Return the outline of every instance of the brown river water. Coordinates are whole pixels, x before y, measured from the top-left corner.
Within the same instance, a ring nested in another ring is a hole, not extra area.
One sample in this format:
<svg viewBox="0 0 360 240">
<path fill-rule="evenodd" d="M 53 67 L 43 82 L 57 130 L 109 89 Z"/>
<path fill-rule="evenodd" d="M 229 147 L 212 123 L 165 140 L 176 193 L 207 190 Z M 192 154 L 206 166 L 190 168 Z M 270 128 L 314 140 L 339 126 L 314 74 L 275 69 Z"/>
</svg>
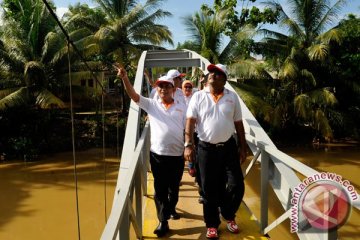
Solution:
<svg viewBox="0 0 360 240">
<path fill-rule="evenodd" d="M 75 181 L 72 152 L 67 152 L 46 156 L 42 156 L 40 161 L 24 163 L 23 161 L 13 162 L 0 162 L 0 240 L 16 240 L 20 239 L 35 240 L 51 240 L 78 239 Z M 111 209 L 119 162 L 116 158 L 116 153 L 112 150 L 106 150 L 106 164 L 104 165 L 102 149 L 93 149 L 76 153 L 80 228 L 81 238 L 86 240 L 99 239 L 105 224 L 105 189 L 106 191 L 106 206 L 108 215 Z M 106 166 L 106 189 L 104 179 L 104 166 Z"/>
<path fill-rule="evenodd" d="M 49 240 L 78 239 L 76 198 L 72 152 L 67 152 L 41 157 L 39 162 L 26 162 L 20 161 L 0 162 L 0 240 L 16 240 L 20 239 L 37 240 Z M 90 240 L 99 239 L 105 224 L 105 218 L 110 214 L 119 163 L 114 150 L 106 149 L 106 162 L 104 163 L 102 149 L 93 149 L 76 153 L 80 228 L 81 239 Z M 318 171 L 335 172 L 348 179 L 359 193 L 360 187 L 360 148 L 352 146 L 328 146 L 317 149 L 311 147 L 307 148 L 301 147 L 280 149 Z M 259 167 L 255 165 L 246 179 L 246 194 L 244 200 L 256 217 L 260 218 L 259 211 L 259 197 L 260 192 Z M 340 239 L 360 239 L 360 214 L 358 210 L 353 210 L 347 223 L 338 230 Z M 295 235 L 290 234 L 290 221 L 285 221 L 281 226 L 270 232 L 271 238 L 276 240 L 297 239 Z M 269 204 L 273 208 L 269 213 L 269 223 L 283 213 L 279 204 L 275 199 L 274 195 L 270 190 Z"/>
</svg>

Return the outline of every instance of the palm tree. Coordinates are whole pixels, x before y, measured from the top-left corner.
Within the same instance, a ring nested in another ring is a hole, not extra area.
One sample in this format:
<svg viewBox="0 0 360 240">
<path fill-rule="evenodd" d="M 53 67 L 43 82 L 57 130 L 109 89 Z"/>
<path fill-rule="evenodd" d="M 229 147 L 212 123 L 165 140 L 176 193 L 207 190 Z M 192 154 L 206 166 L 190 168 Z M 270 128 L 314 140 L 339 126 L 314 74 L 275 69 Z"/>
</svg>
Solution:
<svg viewBox="0 0 360 240">
<path fill-rule="evenodd" d="M 228 10 L 223 10 L 210 14 L 206 11 L 200 10 L 202 11 L 197 12 L 192 16 L 188 16 L 183 19 L 187 31 L 191 34 L 192 44 L 197 51 L 204 57 L 208 59 L 211 63 L 217 63 L 223 60 L 224 56 L 221 56 L 221 49 L 224 37 L 223 33 L 225 29 L 227 21 L 226 14 Z"/>
<path fill-rule="evenodd" d="M 82 29 L 86 28 L 89 32 L 94 33 L 99 30 L 101 26 L 107 23 L 106 14 L 102 10 L 102 9 L 98 7 L 94 8 L 90 8 L 87 4 L 82 4 L 78 3 L 73 6 L 70 5 L 68 12 L 65 13 L 61 19 L 64 24 L 65 29 L 69 32 L 73 32 L 73 31 Z"/>
<path fill-rule="evenodd" d="M 3 6 L 6 10 L 4 15 L 2 33 L 1 31 L 0 70 L 1 80 L 4 87 L 0 92 L 0 110 L 20 106 L 26 104 L 30 106 L 37 106 L 41 108 L 60 107 L 64 107 L 64 103 L 48 90 L 48 84 L 51 77 L 51 66 L 44 63 L 46 59 L 51 62 L 49 58 L 49 53 L 54 51 L 51 47 L 59 46 L 56 43 L 59 39 L 49 37 L 49 33 L 55 29 L 55 22 L 46 9 L 41 0 L 28 0 L 22 1 L 19 0 L 15 1 L 4 1 Z"/>
<path fill-rule="evenodd" d="M 171 13 L 160 9 L 163 0 L 147 0 L 143 5 L 139 4 L 137 0 L 124 1 L 110 0 L 95 0 L 106 15 L 107 19 L 107 23 L 98 30 L 95 35 L 100 47 L 100 53 L 106 56 L 110 56 L 115 61 L 119 62 L 125 66 L 129 66 L 132 60 L 137 60 L 141 51 L 150 49 L 159 48 L 160 44 L 168 42 L 167 43 L 173 44 L 171 33 L 167 27 L 156 23 L 156 21 L 162 18 L 171 16 Z"/>
<path fill-rule="evenodd" d="M 331 7 L 328 0 L 289 0 L 287 5 L 290 9 L 291 15 L 287 15 L 280 4 L 274 1 L 266 2 L 270 7 L 277 9 L 280 13 L 279 26 L 285 27 L 290 34 L 288 35 L 265 29 L 261 31 L 269 36 L 264 39 L 260 44 L 264 49 L 263 54 L 269 58 L 275 58 L 280 61 L 279 78 L 281 82 L 280 88 L 274 89 L 276 98 L 276 112 L 281 116 L 288 116 L 292 113 L 292 117 L 282 117 L 274 118 L 284 120 L 280 125 L 284 126 L 289 121 L 294 121 L 303 126 L 308 126 L 327 139 L 331 139 L 333 135 L 332 129 L 330 125 L 330 111 L 335 105 L 337 101 L 331 86 L 331 76 L 325 73 L 323 65 L 326 65 L 329 55 L 329 44 L 333 42 L 339 43 L 341 40 L 340 32 L 336 29 L 331 29 L 324 32 L 329 23 L 333 22 L 338 12 L 347 0 L 338 0 Z"/>
</svg>

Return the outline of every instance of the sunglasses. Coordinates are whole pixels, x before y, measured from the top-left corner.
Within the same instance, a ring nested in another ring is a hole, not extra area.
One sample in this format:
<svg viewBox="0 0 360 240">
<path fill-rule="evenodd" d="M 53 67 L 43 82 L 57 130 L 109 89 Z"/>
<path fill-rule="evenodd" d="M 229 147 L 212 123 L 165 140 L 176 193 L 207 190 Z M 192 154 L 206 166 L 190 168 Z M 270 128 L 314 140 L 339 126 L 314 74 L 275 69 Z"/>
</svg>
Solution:
<svg viewBox="0 0 360 240">
<path fill-rule="evenodd" d="M 188 89 L 192 89 L 194 87 L 190 86 L 186 86 L 183 88 Z"/>
</svg>

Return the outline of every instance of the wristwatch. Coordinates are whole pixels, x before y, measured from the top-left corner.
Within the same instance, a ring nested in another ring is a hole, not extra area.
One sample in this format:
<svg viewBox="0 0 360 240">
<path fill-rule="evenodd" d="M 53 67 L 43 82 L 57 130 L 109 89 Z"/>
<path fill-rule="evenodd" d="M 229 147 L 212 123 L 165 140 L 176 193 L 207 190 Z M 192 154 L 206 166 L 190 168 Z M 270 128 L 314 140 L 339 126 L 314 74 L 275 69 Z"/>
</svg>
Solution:
<svg viewBox="0 0 360 240">
<path fill-rule="evenodd" d="M 193 145 L 192 142 L 185 142 L 184 147 L 186 147 L 184 148 L 189 147 Z"/>
</svg>

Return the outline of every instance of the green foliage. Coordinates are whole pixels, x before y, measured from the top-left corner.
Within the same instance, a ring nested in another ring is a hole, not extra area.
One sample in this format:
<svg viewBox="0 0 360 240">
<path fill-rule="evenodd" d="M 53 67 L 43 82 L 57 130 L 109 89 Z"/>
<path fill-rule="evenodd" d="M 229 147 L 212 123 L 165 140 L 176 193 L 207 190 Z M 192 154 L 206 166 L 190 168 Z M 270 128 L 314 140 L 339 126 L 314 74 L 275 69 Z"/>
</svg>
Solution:
<svg viewBox="0 0 360 240">
<path fill-rule="evenodd" d="M 175 48 L 180 50 L 182 49 L 186 49 L 198 52 L 200 51 L 200 47 L 199 44 L 194 41 L 190 40 L 188 40 L 182 43 L 178 43 L 177 48 Z"/>
<path fill-rule="evenodd" d="M 107 23 L 106 15 L 100 7 L 95 8 L 91 8 L 86 4 L 82 4 L 78 3 L 73 6 L 69 5 L 69 11 L 64 14 L 61 20 L 64 24 L 65 29 L 70 32 L 82 29 L 87 29 L 93 33 L 97 31 L 101 26 Z"/>
<path fill-rule="evenodd" d="M 201 55 L 206 58 L 211 62 L 215 62 L 216 63 L 220 61 L 221 48 L 222 38 L 222 34 L 225 26 L 227 14 L 227 10 L 223 10 L 225 11 L 217 12 L 212 15 L 207 15 L 207 13 L 203 11 L 197 12 L 192 16 L 188 16 L 184 17 L 184 22 L 187 31 L 191 34 L 192 38 L 191 39 L 193 46 L 199 46 L 200 49 L 198 50 Z"/>
<path fill-rule="evenodd" d="M 113 60 L 119 62 L 125 66 L 131 65 L 133 61 L 137 61 L 139 55 L 142 50 L 158 48 L 159 45 L 163 43 L 168 43 L 173 44 L 172 40 L 171 33 L 167 27 L 163 25 L 157 24 L 157 20 L 171 16 L 171 13 L 166 11 L 161 10 L 160 6 L 163 0 L 148 0 L 143 4 L 138 3 L 139 1 L 96 0 L 102 10 L 106 15 L 108 22 L 102 26 L 94 35 L 100 47 L 100 54 L 105 55 L 112 56 Z"/>
<path fill-rule="evenodd" d="M 274 10 L 269 8 L 265 8 L 262 12 L 258 7 L 253 6 L 250 10 L 247 8 L 250 3 L 256 2 L 256 0 L 243 0 L 239 1 L 233 0 L 214 0 L 213 8 L 205 4 L 202 5 L 201 10 L 209 15 L 215 14 L 215 12 L 227 11 L 227 16 L 224 31 L 225 35 L 231 36 L 238 32 L 243 26 L 250 25 L 256 27 L 260 24 L 268 23 L 273 24 L 277 22 L 279 13 L 277 9 Z M 238 2 L 242 2 L 241 10 L 239 12 L 236 10 Z"/>
<path fill-rule="evenodd" d="M 331 29 L 325 32 L 326 26 L 335 19 L 337 12 L 344 4 L 346 0 L 338 0 L 332 5 L 327 1 L 309 0 L 289 1 L 287 5 L 290 14 L 287 14 L 279 3 L 275 1 L 271 1 L 267 2 L 268 6 L 279 12 L 279 25 L 285 27 L 290 34 L 286 35 L 268 30 L 261 30 L 267 36 L 258 46 L 260 51 L 272 65 L 279 74 L 280 85 L 275 87 L 273 96 L 277 98 L 274 102 L 279 110 L 274 112 L 282 115 L 287 114 L 287 118 L 277 117 L 277 119 L 283 119 L 282 125 L 294 126 L 294 124 L 303 127 L 312 129 L 315 135 L 321 135 L 324 139 L 331 140 L 334 136 L 333 128 L 335 121 L 329 121 L 332 119 L 341 119 L 338 116 L 340 112 L 337 108 L 339 103 L 334 85 L 334 71 L 332 53 L 333 55 L 333 47 L 338 47 L 343 41 L 343 33 L 337 29 Z"/>
<path fill-rule="evenodd" d="M 18 107 L 20 103 L 32 108 L 37 104 L 41 102 L 40 107 L 46 106 L 47 107 L 56 105 L 60 107 L 64 105 L 62 101 L 46 90 L 49 86 L 49 79 L 51 79 L 55 70 L 55 62 L 52 62 L 54 56 L 62 46 L 59 42 L 59 39 L 51 35 L 55 30 L 56 22 L 50 14 L 41 0 L 17 0 L 13 1 L 5 1 L 2 3 L 5 10 L 3 17 L 3 27 L 0 37 L 1 46 L 0 61 L 0 85 L 3 95 L 0 101 L 0 112 L 11 107 Z M 12 91 L 6 91 L 9 87 Z M 12 93 L 6 96 L 5 93 Z M 43 101 L 48 99 L 48 103 Z"/>
<path fill-rule="evenodd" d="M 331 72 L 333 76 L 334 86 L 341 110 L 342 110 L 342 117 L 343 121 L 338 121 L 339 117 L 335 118 L 331 121 L 337 128 L 337 132 L 340 134 L 345 134 L 359 137 L 360 127 L 359 115 L 360 97 L 360 48 L 359 50 L 360 42 L 360 18 L 350 14 L 346 18 L 342 20 L 336 28 L 336 30 L 340 32 L 342 37 L 342 45 L 330 44 L 332 55 L 329 68 L 329 72 Z"/>
</svg>

